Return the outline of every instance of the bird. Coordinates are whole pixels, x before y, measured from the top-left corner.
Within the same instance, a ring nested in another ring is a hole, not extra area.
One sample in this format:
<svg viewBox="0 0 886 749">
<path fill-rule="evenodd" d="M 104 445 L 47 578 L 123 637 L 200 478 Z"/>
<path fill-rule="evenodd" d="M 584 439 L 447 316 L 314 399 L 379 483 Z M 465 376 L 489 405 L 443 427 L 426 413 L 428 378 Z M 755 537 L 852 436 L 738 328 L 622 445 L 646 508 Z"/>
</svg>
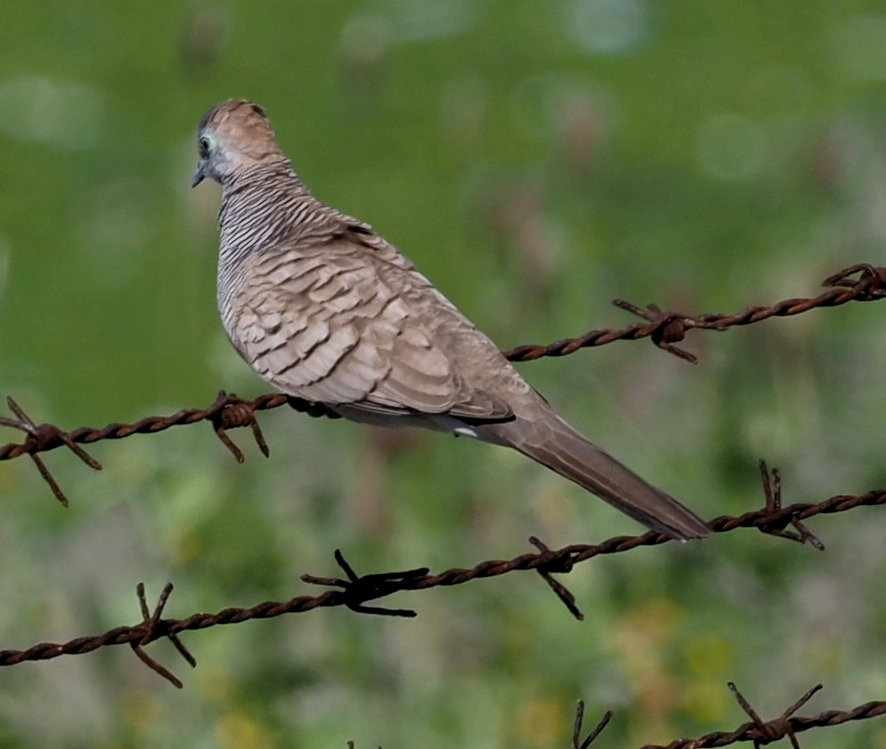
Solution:
<svg viewBox="0 0 886 749">
<path fill-rule="evenodd" d="M 211 108 L 200 121 L 197 134 L 198 162 L 191 187 L 209 178 L 221 184 L 217 278 L 217 305 L 222 324 L 233 346 L 258 375 L 279 391 L 321 408 L 326 414 L 383 427 L 422 427 L 512 448 L 591 492 L 651 530 L 682 540 L 705 537 L 710 529 L 696 513 L 647 482 L 578 432 L 520 375 L 495 344 L 444 296 L 406 257 L 367 224 L 319 201 L 306 187 L 279 146 L 265 109 L 246 99 L 228 99 Z"/>
</svg>

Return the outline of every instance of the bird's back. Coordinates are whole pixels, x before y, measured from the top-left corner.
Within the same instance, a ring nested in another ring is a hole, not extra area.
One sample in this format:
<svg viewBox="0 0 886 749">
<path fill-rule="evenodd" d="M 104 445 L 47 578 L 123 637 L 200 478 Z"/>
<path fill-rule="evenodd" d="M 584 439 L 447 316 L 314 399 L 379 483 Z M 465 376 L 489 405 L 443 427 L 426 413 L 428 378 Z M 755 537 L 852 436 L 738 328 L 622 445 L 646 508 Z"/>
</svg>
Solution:
<svg viewBox="0 0 886 749">
<path fill-rule="evenodd" d="M 221 212 L 222 240 L 219 267 L 219 306 L 227 333 L 241 354 L 264 377 L 291 395 L 328 404 L 348 404 L 350 416 L 355 408 L 374 412 L 446 414 L 474 419 L 502 420 L 511 414 L 507 393 L 531 390 L 491 342 L 401 254 L 366 225 L 314 200 L 296 181 L 275 186 L 278 202 L 266 200 L 262 185 L 239 186 L 224 199 Z"/>
</svg>

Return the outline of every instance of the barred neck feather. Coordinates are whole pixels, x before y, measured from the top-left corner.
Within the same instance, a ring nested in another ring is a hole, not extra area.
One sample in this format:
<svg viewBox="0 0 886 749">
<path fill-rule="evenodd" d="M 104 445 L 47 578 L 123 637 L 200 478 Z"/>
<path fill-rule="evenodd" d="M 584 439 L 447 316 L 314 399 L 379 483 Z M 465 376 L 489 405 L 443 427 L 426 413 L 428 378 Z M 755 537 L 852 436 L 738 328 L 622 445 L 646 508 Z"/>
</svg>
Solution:
<svg viewBox="0 0 886 749">
<path fill-rule="evenodd" d="M 285 164 L 270 168 L 252 169 L 225 180 L 218 217 L 220 236 L 220 260 L 225 264 L 239 262 L 247 255 L 294 233 L 304 224 L 311 222 L 312 207 L 316 202 L 294 172 Z"/>
<path fill-rule="evenodd" d="M 218 273 L 218 291 L 220 300 L 229 295 L 239 267 L 250 254 L 276 249 L 284 239 L 291 248 L 296 242 L 309 243 L 313 240 L 321 240 L 339 230 L 343 222 L 341 214 L 316 200 L 285 162 L 242 172 L 225 180 L 218 217 L 220 237 Z"/>
<path fill-rule="evenodd" d="M 323 239 L 340 230 L 345 216 L 316 199 L 289 166 L 288 161 L 279 164 L 251 169 L 228 178 L 223 185 L 221 205 L 218 212 L 219 238 L 219 277 L 233 275 L 240 264 L 252 253 L 274 248 L 284 240 L 291 243 Z"/>
</svg>

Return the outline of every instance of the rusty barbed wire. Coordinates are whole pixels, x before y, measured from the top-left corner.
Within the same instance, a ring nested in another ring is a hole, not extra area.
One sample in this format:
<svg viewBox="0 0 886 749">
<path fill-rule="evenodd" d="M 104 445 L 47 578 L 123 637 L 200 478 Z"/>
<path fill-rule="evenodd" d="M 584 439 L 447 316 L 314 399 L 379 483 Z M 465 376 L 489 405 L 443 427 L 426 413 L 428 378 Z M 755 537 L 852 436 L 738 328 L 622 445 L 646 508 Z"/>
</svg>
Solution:
<svg viewBox="0 0 886 749">
<path fill-rule="evenodd" d="M 795 716 L 796 711 L 805 705 L 823 687 L 819 683 L 807 691 L 803 696 L 774 719 L 764 722 L 732 681 L 727 686 L 742 709 L 752 720 L 729 732 L 717 731 L 693 739 L 681 738 L 666 744 L 646 744 L 638 749 L 703 749 L 709 747 L 721 747 L 738 743 L 753 742 L 755 749 L 767 744 L 787 738 L 794 749 L 800 749 L 796 734 L 816 728 L 837 726 L 848 722 L 866 720 L 886 715 L 886 701 L 870 701 L 849 710 L 829 710 L 810 717 Z M 589 749 L 601 735 L 614 716 L 613 711 L 608 710 L 589 733 L 582 739 L 585 710 L 585 702 L 579 699 L 576 709 L 570 749 Z M 347 741 L 347 749 L 355 749 L 355 742 Z"/>
<path fill-rule="evenodd" d="M 209 421 L 221 441 L 241 464 L 246 457 L 227 433 L 232 428 L 249 427 L 260 450 L 267 458 L 269 450 L 256 417 L 257 412 L 278 408 L 285 405 L 314 417 L 338 417 L 322 404 L 303 400 L 280 393 L 269 393 L 247 400 L 220 390 L 215 401 L 207 408 L 186 408 L 165 416 L 147 416 L 133 423 L 112 423 L 102 427 L 82 427 L 69 431 L 48 423 L 36 424 L 11 397 L 7 397 L 7 405 L 17 418 L 0 417 L 0 424 L 24 432 L 26 436 L 23 442 L 0 445 L 0 461 L 29 456 L 59 502 L 67 506 L 68 500 L 38 454 L 66 446 L 91 468 L 101 470 L 101 464 L 78 445 L 120 439 L 137 434 L 153 434 L 177 426 Z M 601 346 L 619 340 L 635 340 L 650 338 L 656 346 L 687 361 L 696 362 L 695 356 L 675 345 L 694 329 L 722 331 L 734 326 L 753 324 L 777 316 L 797 315 L 813 309 L 839 306 L 852 301 L 871 301 L 886 298 L 886 267 L 856 263 L 830 276 L 822 283 L 829 289 L 816 297 L 786 299 L 769 306 L 754 306 L 732 315 L 711 313 L 695 316 L 661 310 L 655 303 L 643 308 L 622 300 L 615 300 L 614 304 L 647 320 L 646 324 L 638 323 L 615 329 L 596 329 L 574 338 L 561 339 L 546 345 L 526 344 L 502 352 L 510 360 L 516 362 L 569 355 L 583 348 Z"/>
<path fill-rule="evenodd" d="M 427 567 L 396 572 L 357 575 L 339 550 L 335 551 L 335 559 L 347 579 L 302 575 L 302 581 L 330 588 L 318 595 L 300 595 L 285 601 L 265 601 L 247 608 L 229 607 L 214 613 L 196 613 L 182 619 L 162 618 L 173 588 L 168 582 L 151 614 L 140 582 L 137 591 L 142 620 L 137 625 L 116 627 L 100 635 L 80 637 L 62 643 L 42 642 L 23 650 L 0 650 L 0 666 L 12 666 L 27 661 L 46 660 L 65 655 L 85 654 L 106 646 L 129 644 L 145 664 L 178 687 L 182 684 L 172 673 L 148 657 L 143 648 L 155 640 L 169 638 L 191 667 L 197 664 L 178 637 L 182 632 L 332 607 L 344 606 L 358 613 L 415 618 L 416 612 L 409 609 L 394 609 L 365 605 L 396 593 L 459 585 L 474 580 L 495 577 L 519 570 L 536 570 L 550 585 L 552 573 L 569 573 L 575 565 L 597 556 L 624 552 L 637 547 L 663 544 L 673 539 L 651 530 L 641 535 L 613 537 L 598 544 L 577 544 L 552 550 L 536 539 L 530 539 L 539 551 L 522 554 L 509 560 L 487 560 L 468 568 L 452 568 L 432 575 Z M 780 483 L 774 482 L 763 464 L 761 470 L 765 483 L 776 484 L 766 491 L 766 504 L 762 509 L 737 516 L 720 516 L 707 523 L 714 533 L 726 533 L 740 527 L 756 528 L 762 532 L 823 548 L 822 543 L 808 532 L 788 533 L 787 526 L 821 514 L 833 514 L 864 506 L 886 505 L 886 488 L 861 495 L 836 495 L 816 504 L 781 505 Z M 551 589 L 576 618 L 583 618 L 571 593 L 557 580 Z"/>
<path fill-rule="evenodd" d="M 710 747 L 721 747 L 744 742 L 753 742 L 755 749 L 767 744 L 787 738 L 794 749 L 800 749 L 796 734 L 815 728 L 830 727 L 853 721 L 865 720 L 886 715 L 886 701 L 870 701 L 847 711 L 829 710 L 814 716 L 795 716 L 796 711 L 803 707 L 823 687 L 819 683 L 807 691 L 803 696 L 774 719 L 764 722 L 733 682 L 729 682 L 727 686 L 742 709 L 752 719 L 730 732 L 716 731 L 697 738 L 681 738 L 666 744 L 645 744 L 639 749 L 702 749 Z M 572 749 L 588 749 L 602 733 L 613 716 L 612 711 L 607 711 L 601 720 L 585 739 L 581 740 L 582 727 L 585 706 L 583 701 L 578 701 L 572 739 Z"/>
<path fill-rule="evenodd" d="M 644 308 L 618 298 L 612 304 L 646 320 L 647 324 L 635 324 L 616 329 L 592 330 L 579 337 L 560 340 L 547 345 L 522 345 L 503 352 L 511 361 L 528 361 L 543 357 L 568 355 L 582 348 L 603 345 L 619 340 L 636 340 L 650 337 L 655 346 L 692 363 L 697 361 L 694 355 L 673 345 L 685 339 L 689 330 L 696 329 L 724 331 L 732 327 L 754 324 L 775 317 L 794 316 L 814 309 L 840 306 L 852 301 L 873 301 L 886 298 L 886 268 L 867 264 L 856 264 L 843 269 L 825 279 L 821 284 L 829 289 L 816 297 L 785 299 L 768 306 L 751 306 L 736 314 L 709 313 L 696 316 L 670 311 L 664 311 L 653 303 Z"/>
</svg>

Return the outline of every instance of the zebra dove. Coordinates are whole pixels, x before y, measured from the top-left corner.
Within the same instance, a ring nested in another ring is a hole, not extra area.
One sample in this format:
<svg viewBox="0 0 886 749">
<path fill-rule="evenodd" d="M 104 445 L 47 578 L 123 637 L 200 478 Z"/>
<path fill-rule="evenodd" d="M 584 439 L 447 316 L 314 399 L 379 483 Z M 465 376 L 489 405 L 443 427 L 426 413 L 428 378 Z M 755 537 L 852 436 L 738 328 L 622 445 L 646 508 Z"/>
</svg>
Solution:
<svg viewBox="0 0 886 749">
<path fill-rule="evenodd" d="M 420 426 L 513 448 L 595 494 L 644 525 L 678 539 L 700 538 L 710 531 L 696 514 L 655 488 L 578 433 L 516 371 L 490 339 L 476 328 L 414 265 L 368 225 L 316 200 L 291 168 L 289 159 L 281 152 L 263 108 L 244 100 L 228 100 L 207 111 L 198 128 L 199 161 L 191 186 L 210 176 L 222 185 L 217 301 L 224 328 L 238 352 L 264 380 L 283 392 L 323 406 L 326 411 L 361 422 L 387 427 Z"/>
</svg>

